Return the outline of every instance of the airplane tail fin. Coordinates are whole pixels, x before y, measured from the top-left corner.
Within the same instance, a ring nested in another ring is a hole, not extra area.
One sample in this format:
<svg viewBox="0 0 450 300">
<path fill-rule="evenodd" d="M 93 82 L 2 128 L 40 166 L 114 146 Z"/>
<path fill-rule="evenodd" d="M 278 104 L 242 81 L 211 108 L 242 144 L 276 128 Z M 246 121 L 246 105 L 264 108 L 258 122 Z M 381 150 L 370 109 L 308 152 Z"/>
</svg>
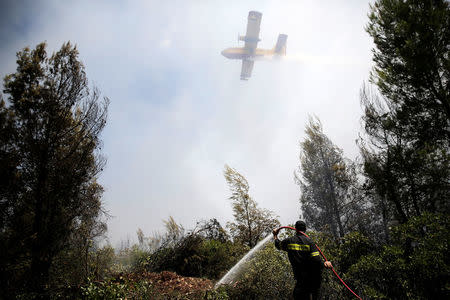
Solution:
<svg viewBox="0 0 450 300">
<path fill-rule="evenodd" d="M 287 37 L 289 37 L 285 34 L 279 34 L 277 42 L 274 49 L 274 53 L 278 55 L 282 55 L 282 56 L 286 55 L 286 47 Z"/>
</svg>

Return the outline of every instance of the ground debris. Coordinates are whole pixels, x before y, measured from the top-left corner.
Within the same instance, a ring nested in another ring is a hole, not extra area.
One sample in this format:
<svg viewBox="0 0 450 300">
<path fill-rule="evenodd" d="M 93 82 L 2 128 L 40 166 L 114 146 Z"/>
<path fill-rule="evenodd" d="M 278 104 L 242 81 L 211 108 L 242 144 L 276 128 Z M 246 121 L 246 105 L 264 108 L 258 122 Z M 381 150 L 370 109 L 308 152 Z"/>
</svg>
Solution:
<svg viewBox="0 0 450 300">
<path fill-rule="evenodd" d="M 212 289 L 214 285 L 212 281 L 204 278 L 186 277 L 179 275 L 174 272 L 164 271 L 159 273 L 143 271 L 142 272 L 122 273 L 116 278 L 120 280 L 125 280 L 133 282 L 146 281 L 152 285 L 160 294 L 170 294 L 174 292 L 186 295 Z"/>
</svg>

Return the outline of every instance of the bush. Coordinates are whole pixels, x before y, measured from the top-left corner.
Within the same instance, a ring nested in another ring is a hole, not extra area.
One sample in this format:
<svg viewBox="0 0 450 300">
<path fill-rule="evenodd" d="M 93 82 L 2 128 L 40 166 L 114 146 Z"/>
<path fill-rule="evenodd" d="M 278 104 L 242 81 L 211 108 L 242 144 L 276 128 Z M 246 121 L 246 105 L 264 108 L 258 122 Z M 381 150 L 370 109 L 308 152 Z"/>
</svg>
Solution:
<svg viewBox="0 0 450 300">
<path fill-rule="evenodd" d="M 393 245 L 386 246 L 378 253 L 374 253 L 364 256 L 355 264 L 350 267 L 346 277 L 352 279 L 357 286 L 361 287 L 365 294 L 372 299 L 444 299 L 449 297 L 448 282 L 450 272 L 448 239 L 450 235 L 449 228 L 449 216 L 426 213 L 419 217 L 414 218 L 405 224 L 395 227 L 392 232 Z"/>
<path fill-rule="evenodd" d="M 53 261 L 50 271 L 50 288 L 48 290 L 50 296 L 57 298 L 66 298 L 71 299 L 73 293 L 77 293 L 80 286 L 86 283 L 88 278 L 94 279 L 98 281 L 106 278 L 112 275 L 111 265 L 115 258 L 114 250 L 109 244 L 101 248 L 93 247 L 84 253 L 81 253 L 72 247 L 58 254 Z"/>
<path fill-rule="evenodd" d="M 99 282 L 89 281 L 87 285 L 81 288 L 81 293 L 83 298 L 92 300 L 127 299 L 154 299 L 153 290 L 149 282 L 143 280 L 134 282 L 134 281 L 125 280 L 121 276 L 119 280 L 113 279 L 108 280 Z"/>
<path fill-rule="evenodd" d="M 141 256 L 135 263 L 134 270 L 146 270 L 154 272 L 169 271 L 175 272 L 183 276 L 202 277 L 217 279 L 221 276 L 238 261 L 241 256 L 249 249 L 242 245 L 228 241 L 210 240 L 195 234 L 191 234 L 183 238 L 176 244 L 172 246 L 162 247 L 153 253 Z"/>
<path fill-rule="evenodd" d="M 344 236 L 340 245 L 339 244 L 338 261 L 337 261 L 339 268 L 340 272 L 345 273 L 347 272 L 350 266 L 358 262 L 361 257 L 367 255 L 374 251 L 374 247 L 370 241 L 367 237 L 358 232 L 353 232 Z"/>
<path fill-rule="evenodd" d="M 236 279 L 235 284 L 225 287 L 231 299 L 286 299 L 291 296 L 295 282 L 293 276 L 291 267 L 287 257 L 286 253 L 277 250 L 272 243 L 263 249 L 258 251 L 255 255 L 242 270 Z"/>
</svg>

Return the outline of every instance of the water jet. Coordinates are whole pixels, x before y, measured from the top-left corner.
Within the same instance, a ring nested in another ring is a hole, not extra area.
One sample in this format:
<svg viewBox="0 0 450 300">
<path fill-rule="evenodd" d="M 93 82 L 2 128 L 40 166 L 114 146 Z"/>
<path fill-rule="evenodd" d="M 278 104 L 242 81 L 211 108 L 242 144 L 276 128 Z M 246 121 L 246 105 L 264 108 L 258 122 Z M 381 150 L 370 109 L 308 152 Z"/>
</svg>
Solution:
<svg viewBox="0 0 450 300">
<path fill-rule="evenodd" d="M 269 234 L 254 247 L 244 256 L 216 283 L 214 287 L 215 289 L 224 284 L 231 284 L 235 278 L 239 273 L 242 267 L 245 263 L 246 262 L 251 259 L 256 252 L 257 251 L 262 248 L 265 244 L 271 240 L 273 234 Z"/>
</svg>

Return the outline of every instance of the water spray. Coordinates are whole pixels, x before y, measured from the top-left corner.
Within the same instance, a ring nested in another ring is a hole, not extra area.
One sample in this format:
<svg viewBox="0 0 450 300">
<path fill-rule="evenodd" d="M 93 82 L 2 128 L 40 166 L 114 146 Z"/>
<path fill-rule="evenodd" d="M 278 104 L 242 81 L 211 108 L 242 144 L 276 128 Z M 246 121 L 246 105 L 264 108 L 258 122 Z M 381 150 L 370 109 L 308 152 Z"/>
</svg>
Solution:
<svg viewBox="0 0 450 300">
<path fill-rule="evenodd" d="M 357 298 L 361 300 L 362 298 L 355 293 L 341 278 L 337 273 L 334 268 L 335 267 L 331 267 L 332 270 L 336 276 L 347 289 Z M 294 230 L 308 238 L 309 238 L 309 236 L 303 232 L 296 229 L 296 228 L 288 226 L 284 226 L 280 227 L 276 230 L 278 231 L 282 229 L 289 229 Z M 319 247 L 315 244 L 316 247 L 325 261 L 329 261 L 327 259 Z"/>
<path fill-rule="evenodd" d="M 252 258 L 254 253 L 264 246 L 265 244 L 271 240 L 272 234 L 270 234 L 267 236 L 262 240 L 243 257 L 239 260 L 239 262 L 235 265 L 216 283 L 215 288 L 216 288 L 223 284 L 231 284 L 233 281 L 235 276 L 240 272 L 241 268 L 241 267 L 244 263 Z"/>
</svg>

